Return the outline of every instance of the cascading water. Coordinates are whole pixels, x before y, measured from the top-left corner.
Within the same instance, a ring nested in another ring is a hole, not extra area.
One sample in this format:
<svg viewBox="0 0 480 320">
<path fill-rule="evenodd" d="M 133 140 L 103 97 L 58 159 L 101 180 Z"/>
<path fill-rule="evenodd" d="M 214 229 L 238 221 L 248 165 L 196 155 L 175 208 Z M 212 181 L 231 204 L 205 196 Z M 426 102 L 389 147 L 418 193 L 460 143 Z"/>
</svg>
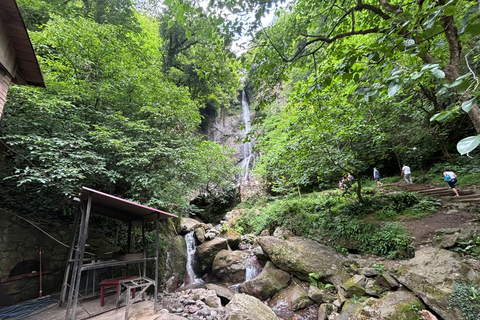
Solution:
<svg viewBox="0 0 480 320">
<path fill-rule="evenodd" d="M 246 141 L 244 144 L 243 153 L 244 157 L 241 164 L 242 172 L 241 181 L 248 181 L 250 177 L 250 172 L 254 165 L 255 157 L 252 152 L 252 147 L 253 141 Z M 246 97 L 245 91 L 242 91 L 242 108 L 244 124 L 245 127 L 244 132 L 244 137 L 246 137 L 249 132 L 251 128 L 250 117 L 250 111 L 248 103 Z"/>
<path fill-rule="evenodd" d="M 257 277 L 260 273 L 262 269 L 262 267 L 258 260 L 256 256 L 252 254 L 245 262 L 246 273 L 245 276 L 245 281 L 248 281 L 253 279 Z"/>
<path fill-rule="evenodd" d="M 197 277 L 193 269 L 194 257 L 196 249 L 196 245 L 194 236 L 194 232 L 193 231 L 184 236 L 186 237 L 185 238 L 187 246 L 187 260 L 186 273 L 184 281 L 184 285 L 203 283 L 203 282 L 204 281 Z"/>
</svg>

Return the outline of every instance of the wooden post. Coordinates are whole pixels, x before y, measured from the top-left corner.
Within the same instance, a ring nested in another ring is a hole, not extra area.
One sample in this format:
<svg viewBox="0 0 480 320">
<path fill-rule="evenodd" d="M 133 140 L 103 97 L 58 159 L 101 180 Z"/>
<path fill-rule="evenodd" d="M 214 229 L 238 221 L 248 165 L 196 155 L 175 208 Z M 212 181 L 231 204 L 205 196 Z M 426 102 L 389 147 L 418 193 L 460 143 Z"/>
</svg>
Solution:
<svg viewBox="0 0 480 320">
<path fill-rule="evenodd" d="M 155 221 L 156 225 L 156 246 L 155 265 L 155 273 L 154 302 L 154 313 L 158 312 L 157 311 L 158 288 L 158 270 L 159 250 L 159 221 L 158 223 L 159 218 L 159 214 L 157 211 L 157 216 Z"/>
<path fill-rule="evenodd" d="M 85 248 L 86 240 L 88 236 L 88 231 L 89 219 L 91 210 L 92 202 L 92 196 L 91 192 L 88 196 L 87 208 L 82 214 L 82 221 L 79 236 L 78 242 L 75 255 L 74 267 L 72 275 L 72 287 L 67 308 L 66 319 L 68 319 L 69 315 L 71 320 L 75 320 L 76 307 L 78 302 L 78 298 L 80 286 L 81 275 Z M 69 312 L 71 306 L 72 310 Z"/>
<path fill-rule="evenodd" d="M 68 281 L 70 274 L 70 268 L 71 266 L 70 261 L 73 257 L 74 246 L 77 236 L 77 230 L 80 217 L 80 209 L 78 209 L 75 215 L 74 225 L 72 238 L 67 259 L 67 263 L 65 269 L 64 277 L 59 302 L 59 307 L 61 307 L 65 302 L 66 294 L 68 286 Z"/>
</svg>

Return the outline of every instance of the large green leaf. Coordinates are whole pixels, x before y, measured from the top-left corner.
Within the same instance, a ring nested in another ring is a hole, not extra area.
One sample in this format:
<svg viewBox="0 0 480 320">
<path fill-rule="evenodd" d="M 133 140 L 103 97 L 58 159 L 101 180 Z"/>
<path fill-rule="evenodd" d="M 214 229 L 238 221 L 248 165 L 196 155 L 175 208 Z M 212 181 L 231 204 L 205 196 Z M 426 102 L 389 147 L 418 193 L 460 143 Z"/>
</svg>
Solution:
<svg viewBox="0 0 480 320">
<path fill-rule="evenodd" d="M 457 148 L 458 152 L 462 155 L 464 155 L 472 151 L 476 148 L 477 148 L 480 143 L 480 135 L 476 135 L 478 136 L 471 136 L 463 139 L 457 143 Z"/>
<path fill-rule="evenodd" d="M 399 83 L 397 83 L 391 82 L 388 89 L 388 96 L 391 97 L 395 95 L 402 87 Z"/>
</svg>

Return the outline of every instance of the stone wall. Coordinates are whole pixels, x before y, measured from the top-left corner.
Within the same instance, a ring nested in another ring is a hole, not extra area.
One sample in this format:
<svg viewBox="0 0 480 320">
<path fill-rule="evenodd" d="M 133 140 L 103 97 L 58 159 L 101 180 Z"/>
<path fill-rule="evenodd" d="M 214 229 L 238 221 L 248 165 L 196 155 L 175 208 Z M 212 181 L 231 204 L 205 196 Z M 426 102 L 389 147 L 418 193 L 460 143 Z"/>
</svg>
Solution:
<svg viewBox="0 0 480 320">
<path fill-rule="evenodd" d="M 68 255 L 68 248 L 55 241 L 27 222 L 11 213 L 0 209 L 0 306 L 5 306 L 31 299 L 38 298 L 40 289 L 39 264 L 40 258 L 39 251 L 41 246 L 42 276 L 42 286 L 43 296 L 60 292 L 66 260 Z M 68 227 L 57 225 L 41 225 L 35 223 L 42 229 L 56 239 L 70 246 L 70 233 Z"/>
</svg>

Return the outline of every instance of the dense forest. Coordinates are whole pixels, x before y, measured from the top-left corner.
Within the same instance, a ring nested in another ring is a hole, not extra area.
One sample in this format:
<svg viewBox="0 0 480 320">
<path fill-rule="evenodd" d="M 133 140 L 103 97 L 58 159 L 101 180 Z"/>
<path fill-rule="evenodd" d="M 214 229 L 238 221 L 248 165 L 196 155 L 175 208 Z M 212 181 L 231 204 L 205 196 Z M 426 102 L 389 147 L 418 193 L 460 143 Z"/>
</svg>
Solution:
<svg viewBox="0 0 480 320">
<path fill-rule="evenodd" d="M 178 214 L 188 212 L 190 198 L 200 189 L 226 191 L 235 186 L 238 169 L 229 149 L 204 139 L 198 130 L 223 109 L 235 113 L 239 90 L 245 89 L 255 109 L 254 126 L 247 139 L 255 138 L 258 157 L 255 173 L 258 179 L 270 183 L 272 191 L 281 194 L 329 188 L 343 175 L 370 176 L 374 165 L 385 174 L 398 175 L 403 162 L 421 171 L 448 163 L 473 170 L 477 163 L 476 148 L 480 142 L 480 115 L 478 106 L 480 59 L 480 34 L 479 3 L 474 1 L 421 1 L 411 2 L 311 0 L 284 1 L 211 1 L 167 0 L 163 1 L 105 0 L 17 0 L 46 81 L 47 88 L 16 86 L 10 88 L 7 104 L 0 122 L 1 179 L 0 206 L 19 212 L 56 216 L 70 213 L 68 202 L 83 185 Z M 358 178 L 357 195 L 362 202 L 361 182 Z M 240 43 L 249 41 L 246 50 L 240 50 Z"/>
</svg>

